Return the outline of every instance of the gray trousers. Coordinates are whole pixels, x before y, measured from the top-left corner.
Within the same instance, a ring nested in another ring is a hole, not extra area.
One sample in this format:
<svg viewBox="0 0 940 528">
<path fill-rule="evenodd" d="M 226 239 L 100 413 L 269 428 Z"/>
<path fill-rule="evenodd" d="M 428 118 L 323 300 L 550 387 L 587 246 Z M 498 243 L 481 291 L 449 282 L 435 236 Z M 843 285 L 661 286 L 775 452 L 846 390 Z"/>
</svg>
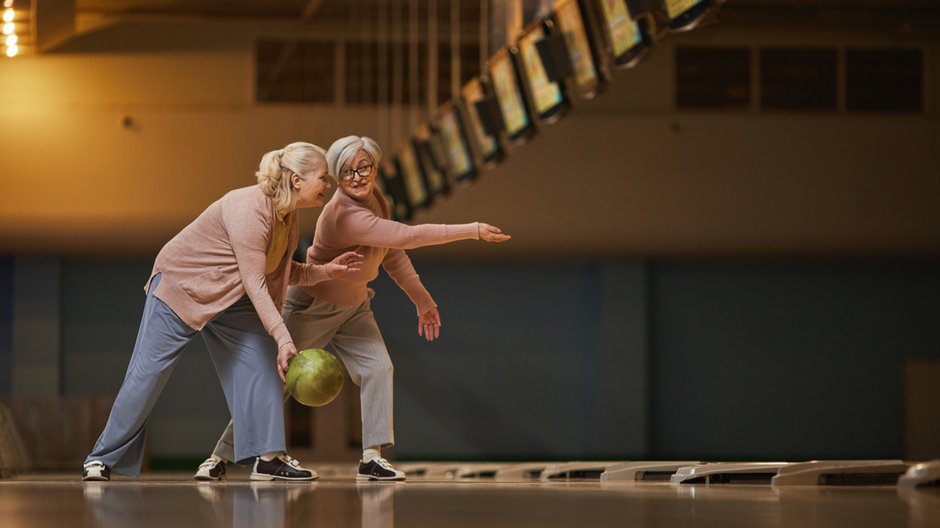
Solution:
<svg viewBox="0 0 940 528">
<path fill-rule="evenodd" d="M 344 364 L 353 382 L 360 388 L 363 446 L 368 447 L 377 446 L 388 447 L 394 444 L 393 421 L 393 366 L 383 339 L 375 320 L 370 301 L 375 293 L 370 289 L 368 298 L 359 306 L 338 306 L 313 299 L 298 288 L 290 287 L 282 314 L 298 351 L 310 348 L 324 348 L 328 343 Z M 233 436 L 233 425 L 231 421 L 214 448 L 213 454 L 227 461 L 235 460 L 234 453 L 238 444 L 238 435 Z M 290 398 L 285 389 L 285 399 Z"/>
<path fill-rule="evenodd" d="M 147 423 L 150 413 L 172 372 L 183 348 L 198 334 L 202 335 L 220 380 L 234 423 L 233 432 L 238 447 L 232 454 L 233 460 L 246 461 L 261 454 L 286 450 L 281 385 L 276 369 L 277 344 L 264 328 L 250 300 L 245 296 L 212 319 L 200 332 L 188 326 L 162 301 L 153 295 L 161 276 L 157 275 L 153 280 L 146 300 L 140 328 L 124 381 L 116 397 L 107 423 L 86 462 L 96 460 L 105 464 L 115 473 L 138 476 L 142 465 Z"/>
</svg>

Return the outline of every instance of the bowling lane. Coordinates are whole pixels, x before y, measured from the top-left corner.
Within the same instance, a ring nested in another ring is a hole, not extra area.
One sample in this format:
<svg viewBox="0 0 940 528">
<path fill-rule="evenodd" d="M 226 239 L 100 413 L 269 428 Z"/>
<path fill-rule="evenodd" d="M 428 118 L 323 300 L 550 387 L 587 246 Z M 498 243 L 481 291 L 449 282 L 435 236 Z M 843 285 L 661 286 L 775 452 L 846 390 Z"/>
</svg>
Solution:
<svg viewBox="0 0 940 528">
<path fill-rule="evenodd" d="M 592 481 L 539 483 L 533 482 L 498 483 L 484 480 L 462 481 L 416 479 L 403 483 L 357 483 L 347 478 L 330 477 L 314 483 L 253 483 L 240 477 L 223 483 L 194 483 L 188 474 L 160 475 L 142 480 L 119 480 L 106 483 L 80 483 L 76 476 L 26 476 L 0 482 L 0 517 L 4 525 L 22 528 L 81 527 L 151 527 L 218 526 L 282 528 L 320 526 L 370 528 L 463 526 L 510 527 L 526 526 L 553 527 L 654 527 L 677 526 L 717 527 L 738 526 L 761 527 L 848 527 L 873 526 L 940 527 L 940 489 L 908 491 L 893 487 L 802 487 L 780 488 L 751 485 L 607 484 Z"/>
</svg>

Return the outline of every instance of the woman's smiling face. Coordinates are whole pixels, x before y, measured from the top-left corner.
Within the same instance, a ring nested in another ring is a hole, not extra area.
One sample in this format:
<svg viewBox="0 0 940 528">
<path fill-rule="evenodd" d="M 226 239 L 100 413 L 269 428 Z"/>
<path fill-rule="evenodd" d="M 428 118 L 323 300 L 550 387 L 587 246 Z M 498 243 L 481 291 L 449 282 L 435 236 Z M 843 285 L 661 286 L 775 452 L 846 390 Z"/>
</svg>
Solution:
<svg viewBox="0 0 940 528">
<path fill-rule="evenodd" d="M 373 161 L 369 155 L 365 150 L 360 149 L 347 165 L 345 165 L 337 176 L 340 185 L 346 194 L 358 200 L 365 200 L 372 192 L 377 171 Z"/>
</svg>

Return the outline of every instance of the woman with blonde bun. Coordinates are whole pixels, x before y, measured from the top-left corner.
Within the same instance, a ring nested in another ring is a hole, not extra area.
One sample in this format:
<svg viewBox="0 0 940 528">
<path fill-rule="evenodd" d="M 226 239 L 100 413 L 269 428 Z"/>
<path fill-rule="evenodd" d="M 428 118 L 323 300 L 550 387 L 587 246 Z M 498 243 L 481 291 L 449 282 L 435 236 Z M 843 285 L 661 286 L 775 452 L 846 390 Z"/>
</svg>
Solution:
<svg viewBox="0 0 940 528">
<path fill-rule="evenodd" d="M 437 305 L 420 280 L 405 250 L 463 240 L 477 240 L 498 243 L 511 239 L 498 228 L 484 223 L 408 225 L 390 220 L 388 206 L 375 181 L 382 154 L 379 144 L 367 137 L 347 136 L 334 142 L 327 154 L 328 171 L 339 181 L 338 189 L 319 215 L 312 247 L 308 252 L 308 263 L 324 263 L 350 251 L 364 256 L 361 269 L 334 280 L 289 288 L 282 316 L 302 349 L 331 346 L 360 390 L 363 450 L 356 477 L 358 481 L 405 480 L 405 475 L 381 456 L 381 450 L 394 444 L 392 391 L 393 365 L 371 309 L 372 290 L 368 286 L 382 267 L 416 305 L 418 333 L 430 341 L 440 337 L 441 320 Z M 224 473 L 225 462 L 233 459 L 231 423 L 211 455 L 199 468 L 194 478 L 198 480 L 218 480 Z"/>
<path fill-rule="evenodd" d="M 323 148 L 299 141 L 264 155 L 256 175 L 258 184 L 231 191 L 215 202 L 161 249 L 144 289 L 147 295 L 139 332 L 123 383 L 116 397 L 107 424 L 84 463 L 83 480 L 109 480 L 111 472 L 134 476 L 140 474 L 148 418 L 184 346 L 201 333 L 222 385 L 234 424 L 235 458 L 240 462 L 253 462 L 252 480 L 313 480 L 317 473 L 303 468 L 285 452 L 282 384 L 288 361 L 298 351 L 279 312 L 289 284 L 311 285 L 361 269 L 362 256 L 348 251 L 323 264 L 293 262 L 291 256 L 299 238 L 298 209 L 321 206 L 330 182 Z"/>
</svg>

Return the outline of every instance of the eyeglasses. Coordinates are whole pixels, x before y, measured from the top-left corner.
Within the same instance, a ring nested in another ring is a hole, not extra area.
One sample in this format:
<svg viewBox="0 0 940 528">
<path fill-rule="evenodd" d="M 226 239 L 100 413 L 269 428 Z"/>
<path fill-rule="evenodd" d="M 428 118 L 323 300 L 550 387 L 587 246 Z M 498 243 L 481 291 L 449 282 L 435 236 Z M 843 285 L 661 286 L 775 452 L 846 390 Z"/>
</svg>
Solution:
<svg viewBox="0 0 940 528">
<path fill-rule="evenodd" d="M 352 181 L 355 177 L 366 178 L 372 175 L 373 169 L 373 164 L 367 164 L 359 167 L 355 169 L 347 169 L 342 172 L 340 179 L 345 182 Z"/>
</svg>

